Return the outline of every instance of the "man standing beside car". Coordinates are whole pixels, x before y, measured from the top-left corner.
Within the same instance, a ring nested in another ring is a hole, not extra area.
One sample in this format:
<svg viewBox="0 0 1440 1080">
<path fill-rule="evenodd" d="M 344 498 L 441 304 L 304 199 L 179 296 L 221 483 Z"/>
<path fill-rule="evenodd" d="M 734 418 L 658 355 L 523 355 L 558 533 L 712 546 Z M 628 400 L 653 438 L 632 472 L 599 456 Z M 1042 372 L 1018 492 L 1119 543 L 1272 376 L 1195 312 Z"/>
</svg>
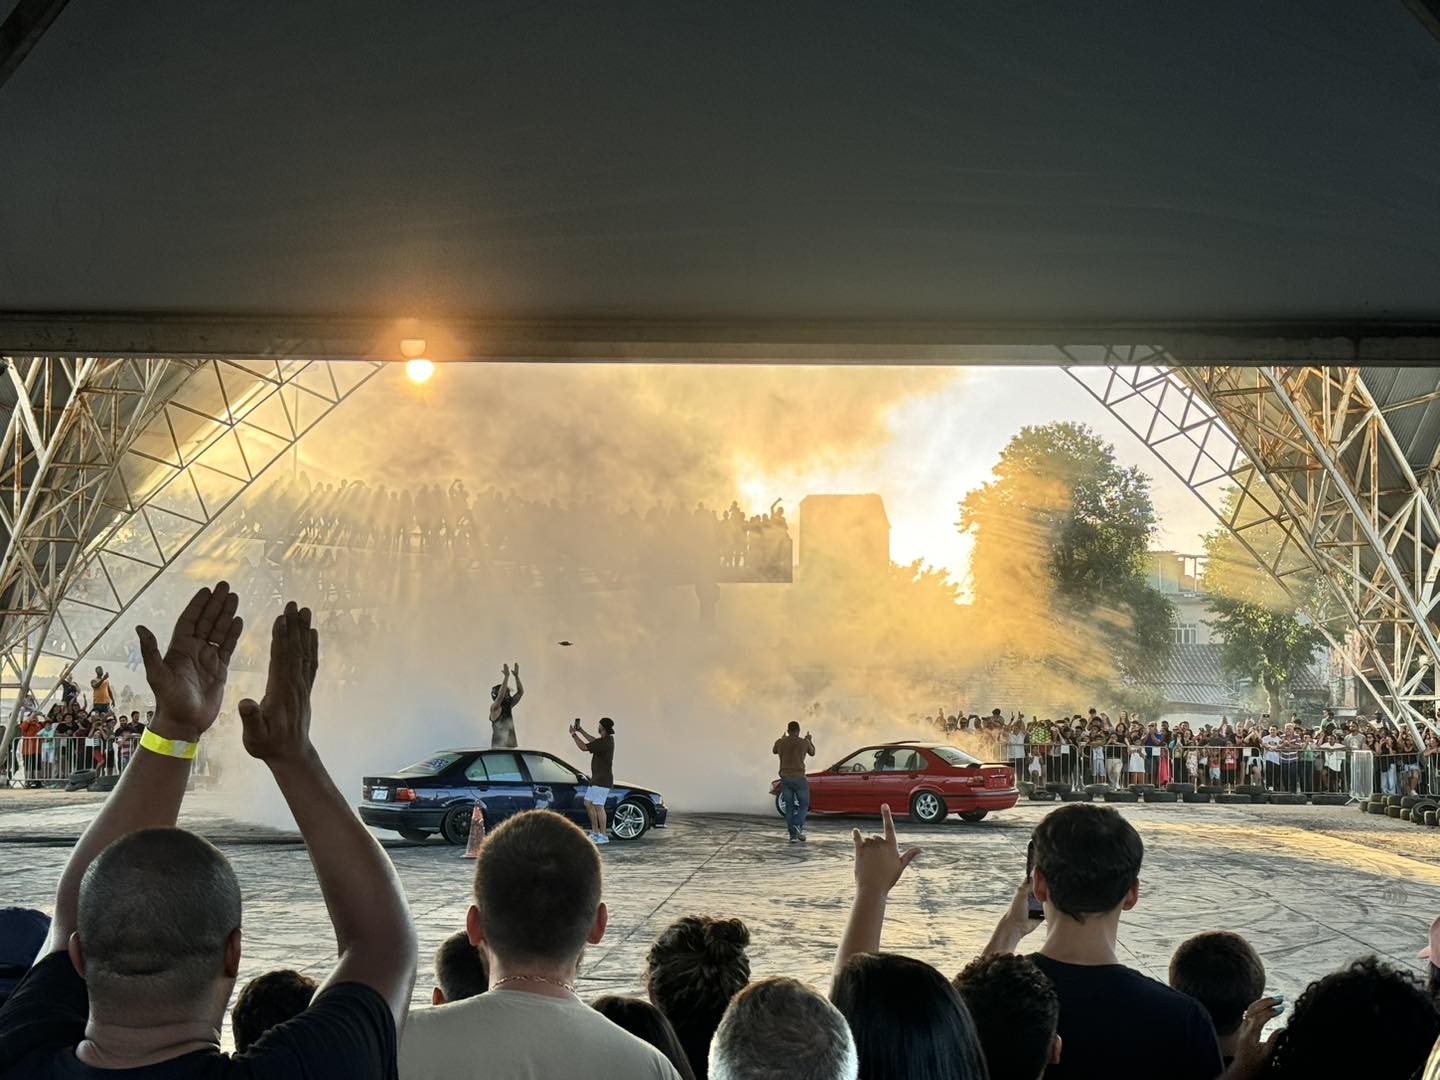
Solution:
<svg viewBox="0 0 1440 1080">
<path fill-rule="evenodd" d="M 785 801 L 785 814 L 790 843 L 806 842 L 804 827 L 809 807 L 809 789 L 806 777 L 806 756 L 814 756 L 816 751 L 810 732 L 801 737 L 799 723 L 792 721 L 787 728 L 787 734 L 775 742 L 772 752 L 779 756 L 779 773 L 781 781 L 781 794 Z"/>
<path fill-rule="evenodd" d="M 613 784 L 614 722 L 610 717 L 602 717 L 599 722 L 600 736 L 592 739 L 583 729 L 578 718 L 573 723 L 570 732 L 578 747 L 592 756 L 589 787 L 584 792 L 583 799 L 591 827 L 590 838 L 597 844 L 609 843 L 606 804 Z"/>
</svg>

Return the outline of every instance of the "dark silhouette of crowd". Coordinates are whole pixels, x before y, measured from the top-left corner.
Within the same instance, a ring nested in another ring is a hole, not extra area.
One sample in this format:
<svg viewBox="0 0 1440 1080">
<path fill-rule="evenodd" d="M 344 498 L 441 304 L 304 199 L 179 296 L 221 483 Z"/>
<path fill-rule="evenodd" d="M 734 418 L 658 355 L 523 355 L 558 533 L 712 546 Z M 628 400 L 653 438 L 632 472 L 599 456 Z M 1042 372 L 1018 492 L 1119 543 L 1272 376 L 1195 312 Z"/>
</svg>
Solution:
<svg viewBox="0 0 1440 1080">
<path fill-rule="evenodd" d="M 684 583 L 790 580 L 792 548 L 788 521 L 778 499 L 761 513 L 747 513 L 734 501 L 722 513 L 701 503 L 688 511 L 676 502 L 656 503 L 641 511 L 587 499 L 569 504 L 489 487 L 472 496 L 463 480 L 395 490 L 357 480 L 312 484 L 304 473 L 284 477 L 265 498 L 244 509 L 228 522 L 227 536 L 264 542 L 266 562 L 298 572 L 286 579 L 289 587 L 310 586 L 313 594 L 334 602 L 343 601 L 369 567 L 361 555 L 405 556 L 426 554 L 446 557 L 462 565 L 487 568 L 492 574 L 516 583 L 558 586 L 612 586 L 639 579 Z"/>
<path fill-rule="evenodd" d="M 0 977 L 18 977 L 0 1011 L 0 1080 L 117 1075 L 133 1077 L 535 1078 L 583 1075 L 589 1080 L 977 1080 L 1362 1076 L 1376 1080 L 1440 1079 L 1439 1012 L 1429 987 L 1371 955 L 1313 982 L 1297 999 L 1285 1027 L 1266 1039 L 1265 1027 L 1289 1007 L 1264 991 L 1264 966 L 1247 941 L 1232 933 L 1202 932 L 1175 950 L 1167 986 L 1125 965 L 1116 947 L 1121 920 L 1137 918 L 1144 847 L 1134 827 L 1113 809 L 1076 802 L 1049 813 L 1033 831 L 1031 867 L 1008 899 L 980 958 L 902 956 L 882 949 L 887 899 L 924 862 L 920 850 L 902 848 L 887 806 L 881 836 L 853 835 L 854 893 L 826 992 L 789 977 L 751 979 L 749 930 L 738 920 L 695 914 L 664 928 L 648 953 L 645 999 L 608 996 L 586 1004 L 575 987 L 585 952 L 605 939 L 610 920 L 599 852 L 592 839 L 559 813 L 532 810 L 506 819 L 478 846 L 468 915 L 434 957 L 434 1007 L 410 1011 L 419 957 L 409 906 L 390 858 L 353 813 L 310 740 L 310 694 L 318 673 L 319 635 L 309 610 L 289 603 L 271 626 L 270 665 L 264 696 L 240 703 L 244 750 L 266 766 L 296 819 L 329 913 L 338 959 L 324 979 L 282 969 L 250 981 L 231 1009 L 237 1054 L 222 1054 L 218 1035 L 244 950 L 241 886 L 228 858 L 204 839 L 176 826 L 196 747 L 216 721 L 231 659 L 243 629 L 237 598 L 223 582 L 190 600 L 165 649 L 142 627 L 139 647 L 157 707 L 132 763 L 73 850 L 58 883 L 53 920 L 0 913 Z M 1043 944 L 1026 954 L 1021 943 L 1043 925 Z"/>
</svg>

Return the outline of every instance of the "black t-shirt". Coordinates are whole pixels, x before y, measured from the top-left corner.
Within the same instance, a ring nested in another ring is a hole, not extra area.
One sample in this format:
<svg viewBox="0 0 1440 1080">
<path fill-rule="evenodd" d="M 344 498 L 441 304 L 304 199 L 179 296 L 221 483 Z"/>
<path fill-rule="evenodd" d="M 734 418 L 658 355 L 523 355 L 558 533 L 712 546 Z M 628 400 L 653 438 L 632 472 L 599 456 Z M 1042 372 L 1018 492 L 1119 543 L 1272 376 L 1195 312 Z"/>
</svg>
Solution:
<svg viewBox="0 0 1440 1080">
<path fill-rule="evenodd" d="M 1058 1032 L 1062 1040 L 1061 1061 L 1046 1070 L 1045 1080 L 1111 1080 L 1116 1077 L 1164 1076 L 1169 1080 L 1213 1080 L 1224 1071 L 1214 1025 L 1198 1001 L 1122 965 L 1073 965 L 1033 953 L 1029 958 L 1052 980 L 1060 1002 Z"/>
<path fill-rule="evenodd" d="M 271 1080 L 396 1080 L 396 1029 L 389 1007 L 376 990 L 351 982 L 326 989 L 302 1015 L 270 1030 L 244 1054 L 232 1057 L 215 1050 L 196 1051 L 158 1064 L 131 1069 L 98 1069 L 79 1062 L 73 1049 L 83 1039 L 88 1013 L 88 993 L 65 952 L 54 953 L 32 968 L 0 1010 L 0 1080 Z"/>
<path fill-rule="evenodd" d="M 596 787 L 613 787 L 614 736 L 606 734 L 600 736 L 586 744 L 586 750 L 592 754 L 591 781 Z"/>
</svg>

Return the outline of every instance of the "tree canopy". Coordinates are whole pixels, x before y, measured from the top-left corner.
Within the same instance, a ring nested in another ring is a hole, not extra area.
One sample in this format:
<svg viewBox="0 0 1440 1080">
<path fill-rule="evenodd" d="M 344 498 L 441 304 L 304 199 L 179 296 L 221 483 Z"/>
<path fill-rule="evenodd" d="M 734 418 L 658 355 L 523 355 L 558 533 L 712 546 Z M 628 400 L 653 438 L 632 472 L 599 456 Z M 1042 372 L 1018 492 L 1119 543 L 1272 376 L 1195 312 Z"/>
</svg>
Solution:
<svg viewBox="0 0 1440 1080">
<path fill-rule="evenodd" d="M 1132 675 L 1164 666 L 1172 650 L 1173 607 L 1145 578 L 1145 558 L 1156 524 L 1148 477 L 1137 468 L 1123 466 L 1116 460 L 1113 447 L 1084 424 L 1060 422 L 1023 428 L 1004 449 L 988 483 L 968 494 L 960 504 L 959 528 L 975 537 L 970 578 L 977 612 L 1000 628 L 1009 647 L 1026 656 L 1049 652 L 1083 684 L 1115 687 L 1117 674 Z"/>
</svg>

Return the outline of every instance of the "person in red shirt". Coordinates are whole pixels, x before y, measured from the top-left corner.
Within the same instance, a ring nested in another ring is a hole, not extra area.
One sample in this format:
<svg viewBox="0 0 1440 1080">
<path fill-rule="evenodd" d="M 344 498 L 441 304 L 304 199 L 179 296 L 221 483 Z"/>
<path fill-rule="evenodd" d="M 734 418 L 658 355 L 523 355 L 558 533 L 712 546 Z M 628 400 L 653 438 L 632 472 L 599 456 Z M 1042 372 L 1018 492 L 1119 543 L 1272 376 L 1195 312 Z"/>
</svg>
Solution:
<svg viewBox="0 0 1440 1080">
<path fill-rule="evenodd" d="M 20 721 L 19 730 L 21 737 L 20 751 L 24 762 L 27 787 L 33 788 L 41 786 L 38 777 L 40 770 L 40 744 L 38 735 L 43 725 L 38 716 L 30 715 Z"/>
</svg>

